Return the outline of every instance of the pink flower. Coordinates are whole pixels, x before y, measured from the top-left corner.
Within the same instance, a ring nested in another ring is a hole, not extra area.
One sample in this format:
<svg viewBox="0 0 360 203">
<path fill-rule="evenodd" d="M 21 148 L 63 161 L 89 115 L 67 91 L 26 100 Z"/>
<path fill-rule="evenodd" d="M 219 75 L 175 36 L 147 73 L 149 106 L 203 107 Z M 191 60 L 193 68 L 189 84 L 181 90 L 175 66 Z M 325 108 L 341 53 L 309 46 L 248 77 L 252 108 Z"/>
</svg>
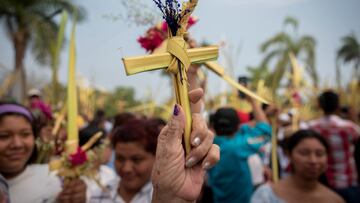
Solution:
<svg viewBox="0 0 360 203">
<path fill-rule="evenodd" d="M 72 166 L 78 166 L 84 164 L 87 160 L 86 152 L 84 151 L 79 147 L 78 147 L 76 152 L 70 155 L 69 157 L 69 161 L 70 161 Z"/>
<path fill-rule="evenodd" d="M 168 27 L 166 22 L 164 20 L 161 25 L 161 30 L 165 33 L 167 33 Z"/>
<path fill-rule="evenodd" d="M 149 29 L 144 37 L 140 37 L 138 40 L 142 47 L 146 49 L 146 51 L 151 52 L 161 45 L 161 44 L 165 39 L 165 33 L 162 33 L 159 29 L 155 28 L 150 28 L 152 29 Z"/>
<path fill-rule="evenodd" d="M 147 31 L 144 36 L 139 37 L 137 40 L 143 48 L 147 51 L 151 53 L 152 52 L 161 45 L 163 41 L 167 38 L 168 32 L 168 27 L 166 22 L 165 21 L 160 24 L 149 29 Z M 187 29 L 188 29 L 192 26 L 197 23 L 198 19 L 194 17 L 191 16 L 189 19 Z"/>
</svg>

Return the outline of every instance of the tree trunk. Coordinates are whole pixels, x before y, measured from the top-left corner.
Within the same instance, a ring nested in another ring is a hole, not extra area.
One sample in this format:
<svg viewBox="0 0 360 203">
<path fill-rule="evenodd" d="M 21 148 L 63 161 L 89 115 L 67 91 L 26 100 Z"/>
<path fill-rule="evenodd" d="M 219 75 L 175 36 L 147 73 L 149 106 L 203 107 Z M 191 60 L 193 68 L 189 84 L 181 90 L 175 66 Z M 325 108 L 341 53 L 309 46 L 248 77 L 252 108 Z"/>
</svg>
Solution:
<svg viewBox="0 0 360 203">
<path fill-rule="evenodd" d="M 15 71 L 19 71 L 19 77 L 16 82 L 13 89 L 12 94 L 18 102 L 25 102 L 26 94 L 26 73 L 25 68 L 23 62 L 25 58 L 26 50 L 29 38 L 29 34 L 27 30 L 25 29 L 20 28 L 14 33 L 13 34 L 13 43 L 15 51 L 15 68 L 14 66 Z"/>
<path fill-rule="evenodd" d="M 334 62 L 336 63 L 336 79 L 337 85 L 339 90 L 341 90 L 342 86 L 341 79 L 342 79 L 340 65 L 338 61 Z"/>
<path fill-rule="evenodd" d="M 354 70 L 355 68 L 354 75 L 356 80 L 360 81 L 360 55 L 359 58 L 358 57 L 355 61 L 355 65 Z"/>
</svg>

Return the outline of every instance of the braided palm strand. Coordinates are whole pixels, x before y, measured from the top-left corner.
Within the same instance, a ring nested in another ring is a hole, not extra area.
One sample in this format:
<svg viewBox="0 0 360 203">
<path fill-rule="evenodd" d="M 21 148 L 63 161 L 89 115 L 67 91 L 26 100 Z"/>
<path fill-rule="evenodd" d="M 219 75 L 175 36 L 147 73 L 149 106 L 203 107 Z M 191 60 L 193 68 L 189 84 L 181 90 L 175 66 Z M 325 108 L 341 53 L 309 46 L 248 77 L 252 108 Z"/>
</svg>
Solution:
<svg viewBox="0 0 360 203">
<path fill-rule="evenodd" d="M 198 0 L 189 0 L 189 1 L 183 4 L 183 8 L 181 14 L 181 19 L 179 23 L 180 27 L 177 32 L 177 36 L 179 36 L 183 37 L 187 30 L 187 27 L 188 21 L 198 2 Z"/>
</svg>

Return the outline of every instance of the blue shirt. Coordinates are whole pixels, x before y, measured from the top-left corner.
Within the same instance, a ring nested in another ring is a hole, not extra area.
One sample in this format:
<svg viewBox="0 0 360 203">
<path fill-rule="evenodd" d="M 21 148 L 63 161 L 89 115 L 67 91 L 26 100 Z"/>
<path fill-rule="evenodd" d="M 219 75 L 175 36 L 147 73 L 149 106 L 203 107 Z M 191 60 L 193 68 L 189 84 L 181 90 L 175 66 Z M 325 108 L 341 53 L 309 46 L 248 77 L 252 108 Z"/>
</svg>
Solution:
<svg viewBox="0 0 360 203">
<path fill-rule="evenodd" d="M 215 144 L 219 145 L 220 149 L 220 160 L 218 164 L 208 172 L 209 178 L 209 185 L 212 189 L 215 203 L 233 203 L 245 203 L 249 202 L 254 189 L 252 184 L 250 171 L 247 162 L 248 157 L 253 154 L 258 152 L 261 147 L 268 141 L 270 140 L 271 134 L 271 126 L 264 122 L 258 122 L 253 128 L 247 125 L 242 125 L 237 133 L 233 137 L 223 136 L 216 136 L 214 140 Z"/>
</svg>

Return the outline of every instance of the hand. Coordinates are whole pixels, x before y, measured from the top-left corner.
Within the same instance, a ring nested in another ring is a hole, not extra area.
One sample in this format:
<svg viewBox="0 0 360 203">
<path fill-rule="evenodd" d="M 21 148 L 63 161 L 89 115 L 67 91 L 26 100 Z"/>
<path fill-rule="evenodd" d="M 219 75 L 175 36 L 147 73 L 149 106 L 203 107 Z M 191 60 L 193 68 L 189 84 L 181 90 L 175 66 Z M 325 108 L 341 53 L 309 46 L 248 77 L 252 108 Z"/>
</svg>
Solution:
<svg viewBox="0 0 360 203">
<path fill-rule="evenodd" d="M 193 120 L 191 138 L 193 147 L 188 156 L 185 159 L 182 143 L 182 136 L 185 124 L 185 116 L 182 108 L 177 104 L 174 109 L 174 114 L 170 121 L 163 129 L 159 135 L 155 161 L 152 173 L 152 181 L 154 188 L 153 202 L 172 202 L 182 200 L 192 201 L 197 199 L 200 194 L 204 179 L 205 170 L 210 168 L 216 164 L 220 158 L 219 151 L 219 146 L 212 144 L 214 136 L 212 132 L 208 130 L 205 120 L 197 113 L 194 113 L 192 117 Z M 189 94 L 190 100 L 194 100 L 194 94 Z"/>
<path fill-rule="evenodd" d="M 86 202 L 86 186 L 84 182 L 80 179 L 74 179 L 67 182 L 65 183 L 63 189 L 60 193 L 57 198 L 57 202 L 62 203 L 82 203 Z"/>
<path fill-rule="evenodd" d="M 191 64 L 188 70 L 187 71 L 187 76 L 189 77 L 193 76 L 196 77 L 197 75 L 198 69 L 199 71 L 200 65 L 198 64 Z"/>
</svg>

